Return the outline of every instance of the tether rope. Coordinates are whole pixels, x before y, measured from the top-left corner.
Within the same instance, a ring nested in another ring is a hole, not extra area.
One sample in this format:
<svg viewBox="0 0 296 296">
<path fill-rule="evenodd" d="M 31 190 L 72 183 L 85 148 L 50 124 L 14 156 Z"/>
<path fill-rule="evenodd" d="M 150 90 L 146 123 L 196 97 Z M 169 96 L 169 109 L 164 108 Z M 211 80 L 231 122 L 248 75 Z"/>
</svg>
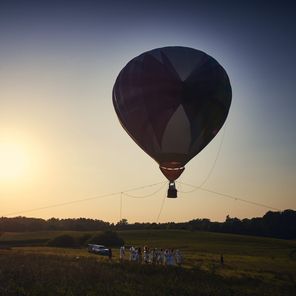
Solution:
<svg viewBox="0 0 296 296">
<path fill-rule="evenodd" d="M 236 200 L 243 202 L 261 207 L 262 207 L 274 210 L 281 211 L 281 209 L 267 205 L 267 204 L 260 203 L 253 201 L 247 200 L 240 197 L 223 193 L 216 191 L 210 189 L 202 188 L 199 186 L 197 186 L 190 184 L 178 181 L 177 183 L 178 183 L 191 187 L 195 188 L 195 190 L 199 190 L 211 193 L 213 193 L 222 197 L 224 197 L 235 200 L 238 201 Z"/>
<path fill-rule="evenodd" d="M 161 184 L 165 183 L 163 182 L 160 182 L 152 184 L 138 187 L 137 187 L 125 190 L 126 191 L 121 191 L 117 192 L 89 197 L 82 199 L 74 200 L 67 202 L 59 203 L 51 205 L 25 210 L 20 211 L 12 212 L 2 215 L 7 217 L 8 216 L 17 215 L 30 212 L 41 210 L 58 207 L 87 201 L 104 198 L 109 197 L 117 196 L 122 193 L 125 193 L 138 190 L 147 188 L 155 186 Z"/>
<path fill-rule="evenodd" d="M 162 201 L 159 212 L 157 217 L 156 222 L 157 224 L 159 221 L 159 219 L 163 210 L 166 198 L 166 194 L 165 194 Z"/>
<path fill-rule="evenodd" d="M 209 171 L 204 180 L 203 180 L 199 186 L 194 186 L 196 187 L 192 190 L 186 191 L 182 191 L 178 190 L 178 192 L 183 193 L 189 193 L 193 192 L 197 190 L 203 186 L 205 185 L 205 184 L 208 180 L 212 174 L 213 171 L 215 167 L 221 151 L 225 136 L 226 128 L 226 122 L 223 128 L 223 131 L 221 139 L 216 156 L 212 165 Z M 181 185 L 181 182 L 177 182 L 180 183 Z"/>
<path fill-rule="evenodd" d="M 166 183 L 167 185 L 167 182 L 163 182 L 163 183 L 160 188 L 159 188 L 155 191 L 151 193 L 144 195 L 139 196 L 137 195 L 132 195 L 125 192 L 123 192 L 121 193 L 127 197 L 136 199 L 140 199 L 150 197 L 154 195 L 162 189 L 165 185 Z"/>
</svg>

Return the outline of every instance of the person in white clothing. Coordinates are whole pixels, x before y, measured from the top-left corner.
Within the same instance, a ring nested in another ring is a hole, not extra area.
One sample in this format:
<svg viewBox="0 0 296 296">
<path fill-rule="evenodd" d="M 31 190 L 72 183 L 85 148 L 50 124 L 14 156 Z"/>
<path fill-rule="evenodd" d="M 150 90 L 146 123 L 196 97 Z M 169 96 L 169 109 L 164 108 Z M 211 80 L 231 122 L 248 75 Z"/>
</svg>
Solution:
<svg viewBox="0 0 296 296">
<path fill-rule="evenodd" d="M 125 248 L 126 247 L 122 246 L 120 248 L 120 261 L 122 262 L 124 260 L 125 254 Z"/>
<path fill-rule="evenodd" d="M 176 264 L 179 266 L 181 266 L 183 259 L 181 254 L 179 250 L 177 248 L 175 255 Z"/>
</svg>

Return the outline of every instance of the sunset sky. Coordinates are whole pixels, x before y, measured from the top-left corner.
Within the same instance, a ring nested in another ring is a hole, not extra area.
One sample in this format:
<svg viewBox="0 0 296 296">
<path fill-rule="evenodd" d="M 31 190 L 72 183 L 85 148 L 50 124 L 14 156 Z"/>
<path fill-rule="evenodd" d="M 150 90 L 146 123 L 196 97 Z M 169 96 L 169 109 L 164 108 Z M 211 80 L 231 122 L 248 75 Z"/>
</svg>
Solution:
<svg viewBox="0 0 296 296">
<path fill-rule="evenodd" d="M 119 71 L 134 57 L 153 48 L 177 45 L 199 49 L 214 57 L 226 70 L 231 82 L 233 93 L 232 103 L 226 125 L 206 148 L 188 163 L 179 181 L 199 186 L 213 170 L 203 187 L 215 191 L 281 209 L 296 209 L 296 167 L 296 101 L 295 97 L 296 77 L 296 23 L 292 4 L 259 4 L 255 1 L 102 1 L 4 1 L 0 2 L 0 216 L 57 217 L 61 218 L 86 217 L 115 222 L 124 217 L 130 222 L 155 221 L 185 221 L 196 218 L 209 218 L 215 221 L 224 221 L 226 215 L 240 218 L 262 216 L 268 209 L 200 190 L 189 193 L 179 192 L 179 199 L 165 199 L 160 217 L 159 215 L 167 188 L 161 184 L 129 192 L 140 198 L 161 189 L 154 195 L 137 199 L 119 193 L 130 189 L 167 181 L 155 162 L 136 145 L 121 127 L 112 104 L 112 89 Z M 190 191 L 193 187 L 177 184 L 179 191 Z M 70 201 L 89 199 L 81 202 L 70 203 Z M 106 197 L 100 196 L 119 192 Z"/>
</svg>

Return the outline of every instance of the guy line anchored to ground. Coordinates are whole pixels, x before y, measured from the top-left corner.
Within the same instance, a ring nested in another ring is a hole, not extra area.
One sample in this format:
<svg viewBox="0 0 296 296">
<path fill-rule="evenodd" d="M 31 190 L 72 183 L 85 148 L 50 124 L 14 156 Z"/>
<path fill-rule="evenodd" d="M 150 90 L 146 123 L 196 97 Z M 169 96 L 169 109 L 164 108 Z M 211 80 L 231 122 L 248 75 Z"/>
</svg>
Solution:
<svg viewBox="0 0 296 296">
<path fill-rule="evenodd" d="M 8 213 L 1 216 L 5 217 L 22 214 L 35 211 L 47 209 L 69 205 L 82 202 L 104 198 L 116 196 L 120 196 L 120 220 L 122 219 L 122 215 L 123 199 L 128 198 L 142 199 L 152 197 L 157 193 L 163 189 L 167 182 L 160 182 L 138 187 L 128 189 L 128 190 L 110 193 L 101 195 L 97 195 L 81 199 L 74 200 L 66 202 L 54 204 L 46 206 L 40 207 L 14 212 Z M 221 198 L 225 198 L 246 203 L 260 207 L 262 207 L 278 211 L 281 211 L 281 209 L 265 204 L 245 199 L 238 196 L 231 195 L 223 193 L 202 187 L 205 182 L 198 186 L 179 181 L 176 183 L 190 187 L 194 189 L 187 191 L 179 191 L 180 193 L 185 194 L 191 193 L 198 190 L 211 193 L 221 197 Z M 133 195 L 128 192 L 130 192 L 156 186 L 161 185 L 158 189 L 150 193 L 143 195 Z M 161 203 L 159 212 L 156 220 L 158 224 L 158 222 L 164 207 L 165 202 L 166 198 L 164 197 Z"/>
</svg>

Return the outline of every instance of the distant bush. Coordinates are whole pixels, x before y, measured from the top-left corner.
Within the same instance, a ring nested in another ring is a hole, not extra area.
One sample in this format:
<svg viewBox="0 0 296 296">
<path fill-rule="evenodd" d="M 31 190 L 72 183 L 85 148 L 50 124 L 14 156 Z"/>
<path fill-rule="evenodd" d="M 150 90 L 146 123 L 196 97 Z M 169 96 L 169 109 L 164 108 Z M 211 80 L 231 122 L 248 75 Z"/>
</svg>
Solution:
<svg viewBox="0 0 296 296">
<path fill-rule="evenodd" d="M 85 234 L 77 238 L 77 242 L 79 246 L 85 246 L 91 238 L 92 236 L 92 235 L 88 233 L 86 234 Z"/>
<path fill-rule="evenodd" d="M 124 245 L 124 240 L 118 236 L 116 232 L 108 231 L 107 231 L 100 234 L 96 235 L 89 240 L 89 243 L 96 244 L 115 247 Z"/>
<path fill-rule="evenodd" d="M 72 248 L 77 247 L 77 241 L 72 236 L 68 235 L 60 235 L 50 240 L 48 243 L 49 246 L 60 247 Z"/>
</svg>

